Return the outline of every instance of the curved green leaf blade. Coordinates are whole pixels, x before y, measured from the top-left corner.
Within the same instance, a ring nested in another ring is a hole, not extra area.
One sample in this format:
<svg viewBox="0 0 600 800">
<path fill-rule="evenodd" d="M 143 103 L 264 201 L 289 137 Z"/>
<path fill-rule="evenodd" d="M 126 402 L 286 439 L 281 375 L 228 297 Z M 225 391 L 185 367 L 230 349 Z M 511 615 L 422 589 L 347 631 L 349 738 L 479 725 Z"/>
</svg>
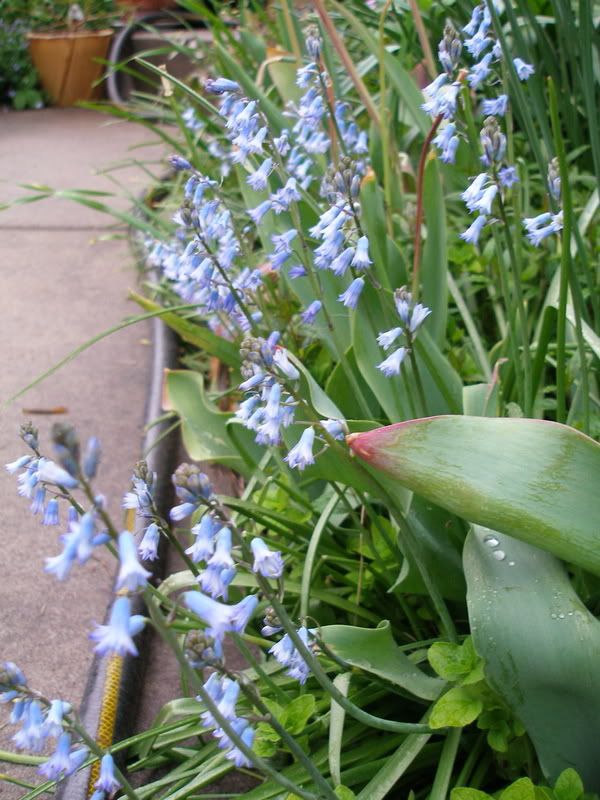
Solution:
<svg viewBox="0 0 600 800">
<path fill-rule="evenodd" d="M 341 625 L 324 626 L 321 630 L 323 640 L 332 653 L 351 665 L 362 669 L 387 680 L 423 699 L 432 700 L 437 698 L 445 686 L 445 681 L 425 675 L 399 648 L 392 637 L 390 623 L 384 620 L 379 627 L 373 629 Z"/>
<path fill-rule="evenodd" d="M 204 380 L 202 374 L 185 370 L 173 370 L 166 373 L 166 387 L 170 407 L 181 417 L 183 442 L 190 457 L 199 461 L 210 460 L 227 465 L 243 473 L 247 472 L 247 466 L 233 447 L 226 425 L 231 415 L 217 410 L 207 399 L 204 392 Z"/>
<path fill-rule="evenodd" d="M 332 699 L 331 701 L 328 752 L 330 773 L 335 786 L 339 786 L 342 782 L 341 777 L 341 755 L 343 743 L 344 722 L 345 722 L 346 711 Z M 334 680 L 334 684 L 339 691 L 347 698 L 352 674 L 350 671 L 336 676 Z"/>
<path fill-rule="evenodd" d="M 494 690 L 503 698 L 527 728 L 546 776 L 553 782 L 566 767 L 574 767 L 584 780 L 587 789 L 597 792 L 600 788 L 600 761 L 597 755 L 597 733 L 600 716 L 600 672 L 598 668 L 598 656 L 600 652 L 600 623 L 590 614 L 573 589 L 565 569 L 557 559 L 540 549 L 482 527 L 475 526 L 466 539 L 463 561 L 468 588 L 467 600 L 474 645 L 485 662 L 486 678 Z"/>
<path fill-rule="evenodd" d="M 598 537 L 600 525 L 600 494 L 597 489 L 600 470 L 600 445 L 574 429 L 554 423 L 527 419 L 502 419 L 456 416 L 439 416 L 402 423 L 347 437 L 351 449 L 369 464 L 388 473 L 414 492 L 472 522 L 495 529 L 547 550 L 564 559 L 600 575 L 600 550 Z"/>
</svg>

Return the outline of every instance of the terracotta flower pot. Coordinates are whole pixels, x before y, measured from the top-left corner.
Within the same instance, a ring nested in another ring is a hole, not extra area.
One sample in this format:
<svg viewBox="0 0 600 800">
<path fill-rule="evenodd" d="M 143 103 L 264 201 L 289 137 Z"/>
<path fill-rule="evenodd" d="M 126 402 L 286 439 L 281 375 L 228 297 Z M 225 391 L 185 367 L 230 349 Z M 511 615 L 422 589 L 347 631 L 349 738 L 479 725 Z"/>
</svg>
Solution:
<svg viewBox="0 0 600 800">
<path fill-rule="evenodd" d="M 71 106 L 79 101 L 95 99 L 101 96 L 102 86 L 92 86 L 101 76 L 105 66 L 95 59 L 106 59 L 113 30 L 68 32 L 64 31 L 54 33 L 42 32 L 28 33 L 29 46 L 32 60 L 39 74 L 42 85 L 55 105 L 62 107 Z"/>
</svg>

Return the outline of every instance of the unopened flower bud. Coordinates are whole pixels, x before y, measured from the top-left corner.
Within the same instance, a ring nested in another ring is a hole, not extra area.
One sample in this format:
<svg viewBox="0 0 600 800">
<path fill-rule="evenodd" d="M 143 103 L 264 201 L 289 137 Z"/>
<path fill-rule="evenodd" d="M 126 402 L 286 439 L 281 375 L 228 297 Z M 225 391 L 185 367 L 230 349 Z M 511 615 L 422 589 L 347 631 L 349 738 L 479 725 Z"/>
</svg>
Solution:
<svg viewBox="0 0 600 800">
<path fill-rule="evenodd" d="M 263 626 L 261 630 L 261 634 L 266 637 L 274 635 L 283 629 L 283 627 L 274 609 L 270 606 L 266 609 L 263 622 Z"/>
<path fill-rule="evenodd" d="M 484 163 L 489 164 L 502 162 L 506 148 L 506 138 L 500 129 L 497 119 L 493 116 L 489 116 L 484 120 L 484 124 L 480 134 L 480 139 L 484 153 Z"/>
<path fill-rule="evenodd" d="M 307 51 L 310 57 L 314 61 L 318 61 L 320 57 L 322 42 L 319 29 L 315 24 L 308 27 L 306 34 L 306 39 L 305 39 Z"/>
<path fill-rule="evenodd" d="M 187 632 L 185 639 L 184 648 L 185 655 L 191 666 L 196 669 L 201 669 L 214 663 L 220 661 L 220 649 L 216 645 L 215 640 L 207 635 L 204 631 L 198 630 Z"/>
<path fill-rule="evenodd" d="M 51 436 L 57 458 L 61 465 L 72 475 L 77 475 L 79 469 L 80 453 L 80 446 L 78 437 L 75 429 L 72 425 L 65 423 L 55 423 L 52 427 L 51 432 Z"/>
<path fill-rule="evenodd" d="M 38 429 L 30 422 L 20 426 L 20 438 L 34 451 L 38 449 L 39 442 Z"/>
<path fill-rule="evenodd" d="M 550 193 L 554 200 L 559 201 L 561 196 L 561 182 L 558 159 L 554 158 L 549 162 L 548 169 L 548 184 Z"/>
<path fill-rule="evenodd" d="M 448 22 L 445 27 L 443 37 L 439 44 L 438 53 L 439 60 L 447 73 L 452 73 L 458 64 L 462 48 L 462 44 L 457 32 L 452 23 Z"/>
</svg>

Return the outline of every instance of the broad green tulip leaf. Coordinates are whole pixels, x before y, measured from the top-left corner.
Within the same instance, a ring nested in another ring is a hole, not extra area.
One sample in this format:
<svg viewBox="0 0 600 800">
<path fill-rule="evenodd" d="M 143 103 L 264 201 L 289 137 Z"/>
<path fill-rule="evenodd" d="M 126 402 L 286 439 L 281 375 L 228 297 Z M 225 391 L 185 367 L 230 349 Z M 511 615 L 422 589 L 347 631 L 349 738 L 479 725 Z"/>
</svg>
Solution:
<svg viewBox="0 0 600 800">
<path fill-rule="evenodd" d="M 473 640 L 477 651 L 484 660 L 486 678 L 491 687 L 502 697 L 525 727 L 535 747 L 542 769 L 549 780 L 554 781 L 566 767 L 576 768 L 588 790 L 597 792 L 600 788 L 600 761 L 597 750 L 597 733 L 600 716 L 600 671 L 597 666 L 600 649 L 600 622 L 588 611 L 575 592 L 564 567 L 556 558 L 540 549 L 490 529 L 474 526 L 465 543 L 464 566 L 468 589 L 467 600 Z"/>
<path fill-rule="evenodd" d="M 378 627 L 373 629 L 341 625 L 324 626 L 321 630 L 323 640 L 332 653 L 352 666 L 357 667 L 394 683 L 418 697 L 429 700 L 434 700 L 439 696 L 445 685 L 444 681 L 425 674 L 399 649 L 392 636 L 390 622 L 384 621 Z"/>
<path fill-rule="evenodd" d="M 406 422 L 347 437 L 351 449 L 368 464 L 384 471 L 421 496 L 472 522 L 492 528 L 547 550 L 600 575 L 600 493 L 597 488 L 600 471 L 600 445 L 576 430 L 556 423 L 528 419 L 440 416 Z"/>
<path fill-rule="evenodd" d="M 352 385 L 342 364 L 339 360 L 328 377 L 325 387 L 326 393 L 342 412 L 346 418 L 351 418 L 357 413 L 356 400 Z M 369 385 L 363 380 L 354 355 L 354 351 L 351 346 L 345 353 L 346 362 L 358 380 L 371 413 L 369 419 L 383 419 L 383 412 Z"/>
<path fill-rule="evenodd" d="M 421 558 L 425 561 L 429 572 L 444 597 L 464 603 L 465 593 L 465 586 L 461 560 L 462 548 L 466 531 L 464 522 L 440 507 L 433 504 L 414 494 L 406 517 L 419 541 Z M 406 592 L 421 594 L 428 594 L 418 569 L 409 554 L 405 562 L 408 568 L 407 572 L 397 583 Z M 396 487 L 396 495 L 400 487 Z"/>
<path fill-rule="evenodd" d="M 234 448 L 228 435 L 226 426 L 231 414 L 220 412 L 206 398 L 204 390 L 204 377 L 199 373 L 186 370 L 169 370 L 166 374 L 166 386 L 169 408 L 177 412 L 181 420 L 183 443 L 190 457 L 199 461 L 211 461 L 227 465 L 245 474 L 248 467 Z"/>
</svg>

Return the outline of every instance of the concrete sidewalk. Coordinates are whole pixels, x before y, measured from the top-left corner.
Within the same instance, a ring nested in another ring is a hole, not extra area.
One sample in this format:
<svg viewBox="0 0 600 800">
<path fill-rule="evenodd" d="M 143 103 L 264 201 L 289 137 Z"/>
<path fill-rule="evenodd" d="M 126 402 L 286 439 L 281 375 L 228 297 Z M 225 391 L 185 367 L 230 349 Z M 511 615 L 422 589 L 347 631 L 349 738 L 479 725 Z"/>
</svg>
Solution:
<svg viewBox="0 0 600 800">
<path fill-rule="evenodd" d="M 0 375 L 0 404 L 89 338 L 138 311 L 125 297 L 136 278 L 124 227 L 116 228 L 111 218 L 68 201 L 48 200 L 0 211 L 0 333 L 4 363 Z M 114 565 L 104 554 L 75 569 L 71 578 L 62 584 L 43 572 L 45 557 L 59 553 L 58 536 L 66 527 L 45 528 L 29 512 L 27 500 L 17 496 L 15 478 L 2 469 L 0 473 L 0 550 L 5 567 L 0 585 L 0 660 L 14 660 L 24 671 L 30 684 L 48 696 L 80 702 L 92 656 L 92 645 L 87 636 L 96 621 L 101 622 L 111 595 Z M 57 419 L 75 424 L 83 442 L 91 435 L 100 437 L 104 454 L 95 488 L 106 495 L 113 518 L 120 519 L 120 497 L 128 488 L 133 464 L 139 458 L 150 363 L 149 328 L 138 324 L 104 340 L 0 412 L 0 463 L 10 462 L 27 451 L 18 438 L 18 426 L 30 419 L 40 428 L 42 448 L 49 453 L 48 430 Z M 150 162 L 153 173 L 161 172 L 162 146 L 132 147 L 153 141 L 148 131 L 128 123 L 113 124 L 108 118 L 89 110 L 50 110 L 0 114 L 0 202 L 12 201 L 18 194 L 17 183 L 47 184 L 53 187 L 118 191 L 109 177 L 94 175 L 94 168 L 135 160 Z M 128 166 L 113 173 L 131 194 L 138 194 L 150 181 L 139 167 Z M 9 739 L 15 731 L 6 722 L 5 709 L 0 706 L 0 749 L 13 749 Z M 36 783 L 36 773 L 0 763 L 0 771 Z M 0 800 L 20 798 L 26 790 L 0 781 Z M 26 413 L 23 409 L 50 409 L 64 405 L 69 412 L 59 416 Z M 122 197 L 118 206 L 126 210 L 130 203 Z"/>
</svg>

